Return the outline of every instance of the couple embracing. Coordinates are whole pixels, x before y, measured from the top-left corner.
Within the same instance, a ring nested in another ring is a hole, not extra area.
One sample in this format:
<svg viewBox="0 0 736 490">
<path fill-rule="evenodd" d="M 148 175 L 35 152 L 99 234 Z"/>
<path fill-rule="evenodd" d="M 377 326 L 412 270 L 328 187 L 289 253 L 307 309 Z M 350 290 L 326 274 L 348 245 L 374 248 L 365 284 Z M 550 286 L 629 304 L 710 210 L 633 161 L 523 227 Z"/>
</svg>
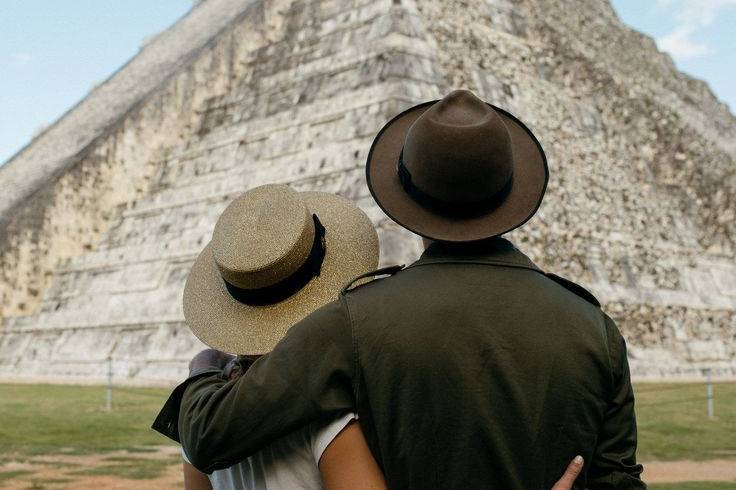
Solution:
<svg viewBox="0 0 736 490">
<path fill-rule="evenodd" d="M 455 91 L 441 100 L 421 104 L 399 114 L 384 126 L 372 145 L 367 164 L 368 186 L 377 203 L 393 221 L 424 238 L 425 251 L 414 264 L 378 269 L 378 239 L 370 220 L 351 201 L 321 192 L 297 192 L 288 187 L 269 185 L 250 190 L 234 201 L 218 219 L 211 241 L 195 262 L 184 290 L 184 314 L 189 327 L 209 348 L 191 361 L 189 378 L 171 393 L 153 428 L 182 443 L 188 488 L 383 489 L 644 489 L 636 459 L 636 421 L 624 339 L 593 295 L 577 284 L 542 270 L 501 235 L 524 224 L 537 211 L 547 186 L 548 168 L 541 145 L 521 120 L 465 91 Z"/>
</svg>

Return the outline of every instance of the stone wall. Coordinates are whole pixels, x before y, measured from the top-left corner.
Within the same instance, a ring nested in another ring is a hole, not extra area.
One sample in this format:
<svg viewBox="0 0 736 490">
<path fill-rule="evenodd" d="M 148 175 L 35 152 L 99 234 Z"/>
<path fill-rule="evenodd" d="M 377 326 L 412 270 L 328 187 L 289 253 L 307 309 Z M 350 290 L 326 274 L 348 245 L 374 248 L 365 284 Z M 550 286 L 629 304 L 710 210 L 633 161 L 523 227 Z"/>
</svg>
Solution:
<svg viewBox="0 0 736 490">
<path fill-rule="evenodd" d="M 145 101 L 147 96 L 156 91 L 181 69 L 192 62 L 216 35 L 240 15 L 247 15 L 248 8 L 254 4 L 254 0 L 218 0 L 194 9 L 170 28 L 146 41 L 138 54 L 103 83 L 98 85 L 82 100 L 74 106 L 58 120 L 44 130 L 0 168 L 0 181 L 3 185 L 0 197 L 0 222 L 11 216 L 14 208 L 24 206 L 24 200 L 39 190 L 47 181 L 52 180 L 65 172 L 78 161 L 78 154 L 90 146 L 95 146 L 97 138 L 106 136 L 112 128 L 119 125 L 129 112 Z"/>
<path fill-rule="evenodd" d="M 528 122 L 546 149 L 551 171 L 550 188 L 538 215 L 511 238 L 544 268 L 585 284 L 599 297 L 629 340 L 632 369 L 637 377 L 694 377 L 706 366 L 722 376 L 735 376 L 736 297 L 733 214 L 736 187 L 734 168 L 736 120 L 703 84 L 678 73 L 667 56 L 657 53 L 652 41 L 624 27 L 607 4 L 599 1 L 410 0 L 262 0 L 246 6 L 171 77 L 81 152 L 75 165 L 12 212 L 2 252 L 4 326 L 0 332 L 0 376 L 85 380 L 99 380 L 111 355 L 117 377 L 140 383 L 169 382 L 182 375 L 186 360 L 201 346 L 182 324 L 181 293 L 189 266 L 209 239 L 218 214 L 239 192 L 270 181 L 338 193 L 359 202 L 379 228 L 383 264 L 412 261 L 420 253 L 419 241 L 386 218 L 372 201 L 364 182 L 364 162 L 373 137 L 386 120 L 407 107 L 459 87 L 471 89 Z M 209 0 L 196 9 L 231 4 L 225 0 Z"/>
<path fill-rule="evenodd" d="M 254 2 L 219 0 L 219 7 L 213 4 L 195 10 L 143 48 L 139 55 L 100 86 L 0 169 L 0 279 L 0 317 L 34 314 L 60 262 L 93 249 L 109 226 L 120 218 L 120 212 L 148 193 L 169 151 L 200 131 L 202 116 L 195 110 L 214 90 L 225 91 L 228 78 L 227 67 L 217 67 L 223 53 L 215 54 L 206 46 L 227 21 L 243 15 L 263 19 L 263 10 L 248 11 Z"/>
</svg>

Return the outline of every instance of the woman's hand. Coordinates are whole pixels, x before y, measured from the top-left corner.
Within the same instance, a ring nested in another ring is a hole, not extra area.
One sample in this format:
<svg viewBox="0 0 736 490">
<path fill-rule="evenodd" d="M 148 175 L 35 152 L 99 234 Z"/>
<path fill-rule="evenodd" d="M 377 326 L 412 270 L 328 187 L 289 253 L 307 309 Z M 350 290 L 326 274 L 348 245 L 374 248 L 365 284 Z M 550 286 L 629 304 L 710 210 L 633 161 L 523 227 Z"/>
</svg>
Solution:
<svg viewBox="0 0 736 490">
<path fill-rule="evenodd" d="M 584 462 L 582 456 L 576 456 L 568 466 L 565 472 L 559 480 L 554 485 L 551 490 L 571 490 L 577 477 L 582 471 Z"/>
<path fill-rule="evenodd" d="M 196 354 L 189 364 L 190 375 L 194 372 L 201 369 L 210 368 L 224 369 L 229 361 L 235 358 L 235 356 L 213 349 L 206 349 Z"/>
</svg>

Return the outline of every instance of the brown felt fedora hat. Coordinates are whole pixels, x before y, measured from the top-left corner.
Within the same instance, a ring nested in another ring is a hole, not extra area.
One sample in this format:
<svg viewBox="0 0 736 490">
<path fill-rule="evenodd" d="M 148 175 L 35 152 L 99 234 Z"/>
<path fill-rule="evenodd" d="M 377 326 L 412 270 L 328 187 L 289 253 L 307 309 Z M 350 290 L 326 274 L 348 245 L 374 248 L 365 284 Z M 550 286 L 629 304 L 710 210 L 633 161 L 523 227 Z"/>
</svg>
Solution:
<svg viewBox="0 0 736 490">
<path fill-rule="evenodd" d="M 291 326 L 318 308 L 337 298 L 340 290 L 355 277 L 375 269 L 378 262 L 379 251 L 377 234 L 370 220 L 353 202 L 341 197 L 321 192 L 298 192 L 286 185 L 266 185 L 250 190 L 233 201 L 220 216 L 215 226 L 212 239 L 197 258 L 186 281 L 183 297 L 184 316 L 189 327 L 202 342 L 216 349 L 237 354 L 262 354 L 270 351 Z"/>
<path fill-rule="evenodd" d="M 530 130 L 515 116 L 476 97 L 472 92 L 458 89 L 440 100 L 423 103 L 406 110 L 389 121 L 379 132 L 370 149 L 366 170 L 369 189 L 377 203 L 389 217 L 410 231 L 431 239 L 454 242 L 475 241 L 503 234 L 523 224 L 533 216 L 541 203 L 548 182 L 548 167 L 542 147 Z"/>
</svg>

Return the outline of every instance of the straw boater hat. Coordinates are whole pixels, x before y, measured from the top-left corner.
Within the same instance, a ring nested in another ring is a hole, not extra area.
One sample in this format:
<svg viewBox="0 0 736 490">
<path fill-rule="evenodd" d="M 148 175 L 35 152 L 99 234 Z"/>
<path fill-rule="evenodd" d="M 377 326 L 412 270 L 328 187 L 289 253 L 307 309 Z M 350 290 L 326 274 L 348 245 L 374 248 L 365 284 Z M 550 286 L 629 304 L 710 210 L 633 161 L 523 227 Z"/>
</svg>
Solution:
<svg viewBox="0 0 736 490">
<path fill-rule="evenodd" d="M 185 319 L 193 332 L 203 343 L 222 351 L 240 354 L 262 354 L 271 350 L 291 326 L 321 306 L 337 298 L 340 289 L 353 278 L 376 268 L 378 260 L 378 238 L 370 220 L 358 207 L 347 199 L 321 192 L 298 192 L 285 185 L 266 185 L 248 191 L 230 204 L 217 221 L 212 239 L 198 257 L 186 282 L 183 299 Z"/>
<path fill-rule="evenodd" d="M 399 224 L 413 232 L 431 239 L 455 242 L 473 241 L 503 234 L 525 223 L 538 209 L 547 186 L 548 170 L 545 156 L 540 144 L 530 130 L 510 113 L 484 102 L 468 91 L 457 90 L 440 100 L 428 102 L 412 107 L 395 117 L 382 128 L 373 143 L 367 160 L 367 179 L 371 194 L 386 214 Z"/>
</svg>

